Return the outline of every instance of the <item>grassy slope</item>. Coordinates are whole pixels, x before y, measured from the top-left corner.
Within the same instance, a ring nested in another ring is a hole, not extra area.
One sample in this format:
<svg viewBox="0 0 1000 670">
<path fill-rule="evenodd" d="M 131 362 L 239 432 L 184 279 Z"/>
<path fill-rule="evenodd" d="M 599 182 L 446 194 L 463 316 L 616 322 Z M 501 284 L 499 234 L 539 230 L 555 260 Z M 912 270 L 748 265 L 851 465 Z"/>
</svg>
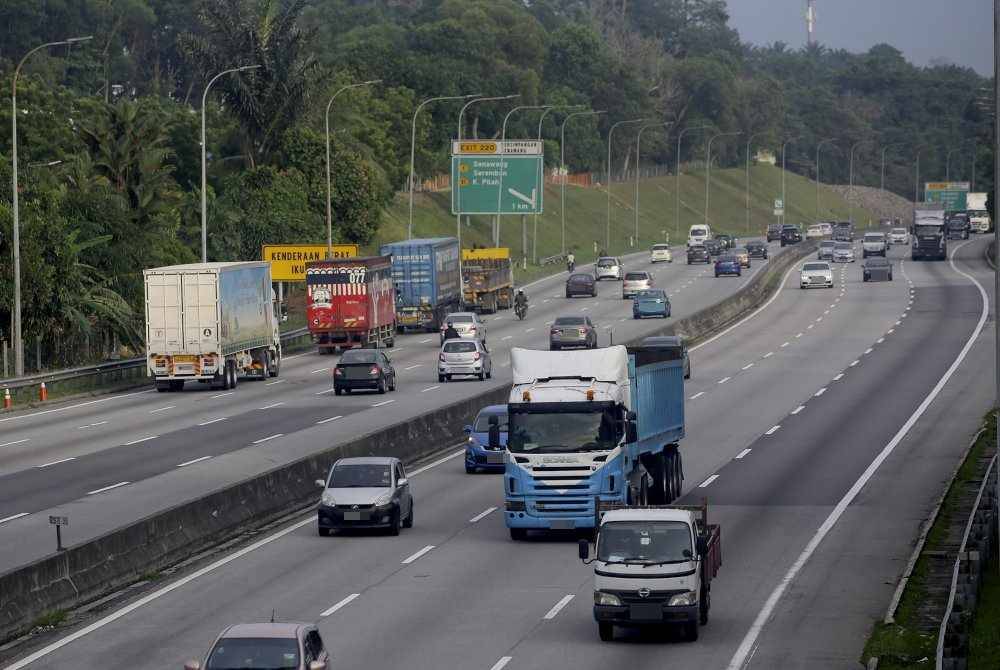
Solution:
<svg viewBox="0 0 1000 670">
<path fill-rule="evenodd" d="M 674 243 L 683 242 L 689 227 L 704 220 L 705 184 L 703 171 L 682 175 L 680 180 L 681 208 L 679 226 L 675 221 L 675 181 L 673 177 L 658 177 L 640 180 L 639 246 L 628 248 L 629 237 L 634 231 L 634 183 L 612 185 L 612 254 L 644 249 L 663 239 L 661 231 L 666 230 Z M 744 237 L 760 237 L 768 223 L 776 222 L 772 209 L 774 200 L 781 192 L 781 169 L 765 165 L 751 168 L 751 201 L 752 231 L 747 235 L 745 197 L 745 170 L 713 170 L 709 221 L 714 230 Z M 566 243 L 580 264 L 593 260 L 595 239 L 603 248 L 607 219 L 607 196 L 603 189 L 568 186 L 566 190 Z M 415 195 L 414 237 L 455 236 L 456 218 L 450 214 L 450 192 Z M 545 196 L 545 213 L 539 217 L 538 258 L 560 253 L 560 188 L 548 185 Z M 788 222 L 811 222 L 815 217 L 815 183 L 789 172 L 786 178 L 786 213 Z M 408 199 L 403 194 L 387 210 L 377 239 L 368 251 L 375 251 L 380 243 L 406 238 Z M 847 219 L 848 202 L 822 186 L 820 192 L 820 218 Z M 463 246 L 468 247 L 473 243 L 490 246 L 490 223 L 488 217 L 472 217 L 471 226 L 463 226 Z M 519 217 L 507 216 L 502 221 L 501 244 L 510 247 L 514 258 L 521 259 L 521 227 Z M 528 271 L 519 273 L 518 280 L 524 280 L 548 274 L 552 268 L 535 268 L 529 262 Z M 867 211 L 855 210 L 855 220 L 865 223 L 874 216 Z M 529 261 L 534 217 L 528 216 Z"/>
</svg>

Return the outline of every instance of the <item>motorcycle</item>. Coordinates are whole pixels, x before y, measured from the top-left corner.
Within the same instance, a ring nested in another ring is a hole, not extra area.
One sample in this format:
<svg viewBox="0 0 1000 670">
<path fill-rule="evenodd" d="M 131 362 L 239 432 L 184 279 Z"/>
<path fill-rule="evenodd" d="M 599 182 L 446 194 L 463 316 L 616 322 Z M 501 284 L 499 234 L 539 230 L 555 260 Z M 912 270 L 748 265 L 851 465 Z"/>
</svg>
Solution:
<svg viewBox="0 0 1000 670">
<path fill-rule="evenodd" d="M 569 261 L 567 263 L 567 270 L 570 274 L 571 273 L 575 270 L 575 262 Z"/>
<path fill-rule="evenodd" d="M 515 314 L 519 320 L 524 320 L 527 312 L 528 307 L 526 303 L 519 303 L 515 305 Z"/>
</svg>

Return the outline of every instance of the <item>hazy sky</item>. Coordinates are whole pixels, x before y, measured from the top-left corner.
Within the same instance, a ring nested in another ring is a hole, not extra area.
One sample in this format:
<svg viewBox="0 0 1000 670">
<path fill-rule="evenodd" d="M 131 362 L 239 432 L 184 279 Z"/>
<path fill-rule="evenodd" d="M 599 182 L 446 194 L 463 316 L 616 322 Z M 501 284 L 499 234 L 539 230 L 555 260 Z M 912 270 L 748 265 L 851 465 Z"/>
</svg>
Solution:
<svg viewBox="0 0 1000 670">
<path fill-rule="evenodd" d="M 993 42 L 992 0 L 816 0 L 818 18 L 816 31 L 818 42 L 833 48 L 843 48 L 853 52 L 865 51 L 874 44 L 885 42 L 901 50 L 911 62 L 924 66 L 937 59 L 971 67 L 986 76 L 992 76 Z M 732 26 L 738 30 L 743 41 L 761 44 L 783 41 L 796 48 L 806 44 L 805 0 L 728 0 Z"/>
</svg>

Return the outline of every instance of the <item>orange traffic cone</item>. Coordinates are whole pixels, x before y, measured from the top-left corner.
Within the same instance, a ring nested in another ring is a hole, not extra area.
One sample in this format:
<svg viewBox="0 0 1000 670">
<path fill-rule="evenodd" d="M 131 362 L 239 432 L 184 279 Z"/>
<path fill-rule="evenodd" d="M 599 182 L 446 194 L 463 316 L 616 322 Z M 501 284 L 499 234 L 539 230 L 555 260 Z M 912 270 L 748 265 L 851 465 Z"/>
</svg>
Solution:
<svg viewBox="0 0 1000 670">
<path fill-rule="evenodd" d="M 46 384 L 42 382 L 40 387 L 39 394 L 39 401 L 47 401 L 48 395 Z"/>
<path fill-rule="evenodd" d="M 12 407 L 12 399 L 9 388 L 6 388 L 4 394 L 3 405 L 4 409 L 8 409 Z"/>
</svg>

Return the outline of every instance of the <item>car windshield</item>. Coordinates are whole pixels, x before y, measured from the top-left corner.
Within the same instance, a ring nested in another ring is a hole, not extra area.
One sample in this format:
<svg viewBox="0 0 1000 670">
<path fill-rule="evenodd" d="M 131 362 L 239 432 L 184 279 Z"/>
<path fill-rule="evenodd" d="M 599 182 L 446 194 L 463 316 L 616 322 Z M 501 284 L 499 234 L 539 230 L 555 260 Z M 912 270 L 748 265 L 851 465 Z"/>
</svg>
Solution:
<svg viewBox="0 0 1000 670">
<path fill-rule="evenodd" d="M 883 241 L 882 234 L 866 234 L 864 238 L 864 242 L 879 242 Z"/>
<path fill-rule="evenodd" d="M 299 655 L 297 639 L 292 638 L 223 638 L 218 641 L 209 656 L 206 670 L 297 670 L 299 666 Z"/>
<path fill-rule="evenodd" d="M 707 236 L 707 230 L 703 228 L 692 228 L 690 231 L 690 237 L 696 237 Z"/>
<path fill-rule="evenodd" d="M 509 423 L 508 450 L 517 453 L 563 453 L 612 450 L 622 437 L 620 416 L 611 406 L 600 411 L 517 413 L 510 414 Z"/>
<path fill-rule="evenodd" d="M 802 271 L 826 271 L 830 270 L 830 266 L 825 263 L 808 263 L 803 266 Z"/>
<path fill-rule="evenodd" d="M 339 362 L 343 364 L 371 364 L 376 362 L 376 352 L 372 350 L 354 349 L 343 353 Z"/>
<path fill-rule="evenodd" d="M 570 325 L 575 326 L 580 325 L 584 325 L 585 321 L 583 317 L 560 317 L 555 320 L 553 325 L 558 326 L 563 326 Z"/>
<path fill-rule="evenodd" d="M 449 316 L 447 320 L 453 323 L 472 323 L 474 320 L 474 316 L 467 314 L 454 314 Z"/>
<path fill-rule="evenodd" d="M 866 263 L 866 267 L 873 268 L 886 267 L 890 264 L 888 260 L 881 258 L 870 258 Z"/>
<path fill-rule="evenodd" d="M 904 235 L 908 232 L 905 229 L 901 228 L 895 228 L 890 232 L 894 235 Z"/>
<path fill-rule="evenodd" d="M 852 245 L 847 242 L 838 242 L 835 246 L 835 250 L 840 251 L 848 251 L 852 250 Z"/>
<path fill-rule="evenodd" d="M 660 251 L 669 250 L 669 245 L 663 244 L 658 244 L 651 247 L 655 251 Z"/>
<path fill-rule="evenodd" d="M 603 524 L 600 529 L 597 551 L 597 559 L 602 562 L 646 565 L 687 562 L 693 558 L 691 530 L 686 523 L 678 521 L 613 521 Z"/>
<path fill-rule="evenodd" d="M 471 353 L 477 351 L 476 343 L 471 341 L 458 341 L 450 340 L 445 343 L 442 350 L 446 353 Z"/>
<path fill-rule="evenodd" d="M 506 432 L 508 429 L 508 417 L 506 413 L 501 414 L 481 413 L 476 419 L 473 429 L 474 432 L 481 433 L 487 433 L 489 430 L 489 418 L 492 416 L 497 416 L 499 428 L 501 432 Z"/>
<path fill-rule="evenodd" d="M 613 267 L 617 265 L 617 262 L 613 259 L 600 259 L 598 262 L 598 267 Z"/>
<path fill-rule="evenodd" d="M 352 464 L 338 464 L 332 470 L 328 486 L 330 488 L 368 488 L 373 487 L 382 488 L 391 486 L 391 469 L 388 464 L 370 463 L 356 463 Z"/>
<path fill-rule="evenodd" d="M 737 262 L 737 258 L 735 256 L 728 255 L 724 256 L 720 256 L 716 262 L 723 263 L 733 263 Z"/>
<path fill-rule="evenodd" d="M 592 276 L 585 274 L 575 274 L 577 275 L 572 275 L 569 279 L 570 282 L 575 283 L 590 283 L 592 280 Z"/>
<path fill-rule="evenodd" d="M 636 298 L 641 301 L 646 301 L 661 300 L 666 296 L 662 290 L 644 290 L 637 294 Z"/>
<path fill-rule="evenodd" d="M 633 273 L 627 273 L 625 277 L 625 281 L 633 281 L 648 280 L 649 278 L 647 274 L 643 272 L 635 272 Z"/>
<path fill-rule="evenodd" d="M 830 249 L 834 248 L 835 244 L 834 242 L 830 241 L 825 241 L 820 243 L 820 245 L 819 245 L 821 249 Z"/>
</svg>

